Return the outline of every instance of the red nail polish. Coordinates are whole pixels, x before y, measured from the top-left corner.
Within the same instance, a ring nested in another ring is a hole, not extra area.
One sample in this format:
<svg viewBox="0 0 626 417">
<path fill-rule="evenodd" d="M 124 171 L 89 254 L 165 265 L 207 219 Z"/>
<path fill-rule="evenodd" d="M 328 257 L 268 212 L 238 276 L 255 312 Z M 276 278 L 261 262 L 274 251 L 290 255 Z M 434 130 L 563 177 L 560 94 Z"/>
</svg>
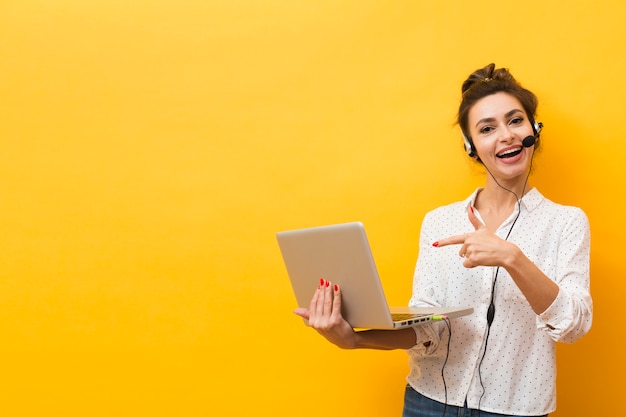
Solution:
<svg viewBox="0 0 626 417">
<path fill-rule="evenodd" d="M 470 209 L 472 214 L 474 214 L 474 209 L 472 205 L 470 205 Z"/>
<path fill-rule="evenodd" d="M 334 287 L 334 291 L 337 292 L 339 288 L 337 284 L 335 284 Z"/>
<path fill-rule="evenodd" d="M 325 284 L 327 288 L 328 287 L 330 286 L 330 282 L 328 281 L 327 280 Z"/>
<path fill-rule="evenodd" d="M 432 246 L 437 247 L 439 246 L 439 242 L 437 241 L 433 243 Z"/>
<path fill-rule="evenodd" d="M 322 277 L 320 280 L 320 284 L 319 285 L 320 287 L 324 285 L 325 281 Z"/>
</svg>

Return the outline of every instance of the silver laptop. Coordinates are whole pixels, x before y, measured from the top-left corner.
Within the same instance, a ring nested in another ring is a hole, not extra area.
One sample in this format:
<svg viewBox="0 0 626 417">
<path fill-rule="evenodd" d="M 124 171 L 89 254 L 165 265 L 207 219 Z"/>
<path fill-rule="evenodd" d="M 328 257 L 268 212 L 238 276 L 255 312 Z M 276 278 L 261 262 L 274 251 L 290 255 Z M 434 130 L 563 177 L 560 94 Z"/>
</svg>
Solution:
<svg viewBox="0 0 626 417">
<path fill-rule="evenodd" d="M 472 307 L 459 307 L 451 308 L 439 307 L 417 308 L 400 307 L 390 308 L 387 302 L 366 235 L 363 224 L 359 222 L 341 224 L 278 232 L 277 239 L 282 255 L 297 301 L 298 306 L 308 308 L 313 295 L 322 277 L 340 286 L 342 293 L 342 314 L 353 328 L 386 329 L 395 329 L 424 324 L 430 321 L 469 315 L 474 311 Z"/>
</svg>

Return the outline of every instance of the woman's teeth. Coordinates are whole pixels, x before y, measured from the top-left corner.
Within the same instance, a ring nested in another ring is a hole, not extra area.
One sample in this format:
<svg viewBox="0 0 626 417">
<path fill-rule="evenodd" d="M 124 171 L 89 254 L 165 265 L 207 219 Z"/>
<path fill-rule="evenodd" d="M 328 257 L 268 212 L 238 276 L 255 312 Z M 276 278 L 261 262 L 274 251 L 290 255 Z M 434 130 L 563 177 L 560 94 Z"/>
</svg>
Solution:
<svg viewBox="0 0 626 417">
<path fill-rule="evenodd" d="M 509 158 L 517 155 L 522 152 L 522 148 L 519 148 L 515 149 L 511 149 L 496 155 L 499 158 Z"/>
</svg>

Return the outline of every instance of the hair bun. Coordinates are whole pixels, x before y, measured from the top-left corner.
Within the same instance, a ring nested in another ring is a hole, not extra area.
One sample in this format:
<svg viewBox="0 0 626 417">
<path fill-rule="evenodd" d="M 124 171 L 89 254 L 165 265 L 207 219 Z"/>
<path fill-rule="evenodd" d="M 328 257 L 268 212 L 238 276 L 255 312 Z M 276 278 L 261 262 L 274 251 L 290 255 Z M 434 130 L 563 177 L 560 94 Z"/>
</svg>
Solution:
<svg viewBox="0 0 626 417">
<path fill-rule="evenodd" d="M 508 81 L 515 83 L 517 82 L 507 68 L 496 68 L 494 63 L 490 63 L 490 64 L 473 72 L 463 84 L 462 89 L 463 95 L 468 90 L 472 88 L 475 84 L 488 82 L 497 80 Z"/>
</svg>

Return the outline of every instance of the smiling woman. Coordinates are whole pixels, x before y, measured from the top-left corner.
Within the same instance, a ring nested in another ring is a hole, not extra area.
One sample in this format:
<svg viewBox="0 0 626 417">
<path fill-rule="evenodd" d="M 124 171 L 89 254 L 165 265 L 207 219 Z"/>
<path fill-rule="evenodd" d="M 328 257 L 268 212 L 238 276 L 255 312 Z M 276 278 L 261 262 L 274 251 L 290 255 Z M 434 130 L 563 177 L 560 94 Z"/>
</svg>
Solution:
<svg viewBox="0 0 626 417">
<path fill-rule="evenodd" d="M 541 416 L 556 409 L 556 342 L 573 342 L 583 337 L 591 327 L 592 303 L 589 291 L 589 223 L 582 209 L 554 204 L 533 188 L 526 192 L 536 137 L 539 133 L 534 121 L 537 100 L 531 92 L 521 87 L 507 71 L 492 64 L 473 73 L 464 84 L 458 121 L 470 146 L 470 156 L 481 162 L 487 170 L 486 183 L 465 200 L 436 209 L 427 214 L 422 224 L 419 256 L 415 271 L 411 307 L 473 305 L 475 312 L 472 316 L 455 319 L 453 324 L 433 323 L 395 331 L 368 330 L 356 332 L 344 318 L 341 311 L 341 287 L 328 283 L 319 286 L 311 301 L 310 308 L 296 310 L 319 334 L 338 347 L 387 350 L 404 349 L 409 352 L 411 368 L 405 393 L 403 417 L 445 416 L 448 410 L 457 413 L 478 409 L 483 416 Z M 504 294 L 518 293 L 518 302 L 512 302 Z"/>
</svg>

